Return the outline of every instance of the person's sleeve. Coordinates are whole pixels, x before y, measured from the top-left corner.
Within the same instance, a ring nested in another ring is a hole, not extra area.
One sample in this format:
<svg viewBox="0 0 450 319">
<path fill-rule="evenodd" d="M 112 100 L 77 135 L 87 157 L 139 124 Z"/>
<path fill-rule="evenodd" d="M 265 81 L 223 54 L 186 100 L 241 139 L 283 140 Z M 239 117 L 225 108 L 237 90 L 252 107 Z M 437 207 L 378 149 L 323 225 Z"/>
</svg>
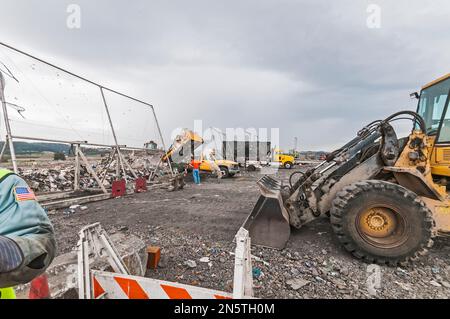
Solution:
<svg viewBox="0 0 450 319">
<path fill-rule="evenodd" d="M 16 243 L 22 252 L 23 260 L 22 264 L 16 269 L 10 272 L 4 274 L 0 274 L 0 287 L 10 287 L 29 282 L 38 276 L 44 273 L 55 257 L 56 251 L 56 243 L 54 235 L 54 230 L 49 220 L 45 211 L 35 199 L 33 194 L 26 183 L 19 177 L 14 175 L 2 182 L 1 187 L 0 196 L 2 203 L 0 209 L 0 235 L 10 238 Z M 28 189 L 30 195 L 25 194 L 21 197 L 16 195 L 16 189 Z"/>
</svg>

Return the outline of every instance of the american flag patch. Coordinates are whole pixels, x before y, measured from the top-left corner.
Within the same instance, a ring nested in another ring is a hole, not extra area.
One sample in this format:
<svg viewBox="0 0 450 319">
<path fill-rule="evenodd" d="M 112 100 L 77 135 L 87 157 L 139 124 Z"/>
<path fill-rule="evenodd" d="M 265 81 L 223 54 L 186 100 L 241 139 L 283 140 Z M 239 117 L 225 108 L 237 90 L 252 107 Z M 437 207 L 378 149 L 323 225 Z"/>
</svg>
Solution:
<svg viewBox="0 0 450 319">
<path fill-rule="evenodd" d="M 36 198 L 34 192 L 28 187 L 15 187 L 14 191 L 15 197 L 17 202 L 24 201 L 32 200 L 36 200 Z"/>
</svg>

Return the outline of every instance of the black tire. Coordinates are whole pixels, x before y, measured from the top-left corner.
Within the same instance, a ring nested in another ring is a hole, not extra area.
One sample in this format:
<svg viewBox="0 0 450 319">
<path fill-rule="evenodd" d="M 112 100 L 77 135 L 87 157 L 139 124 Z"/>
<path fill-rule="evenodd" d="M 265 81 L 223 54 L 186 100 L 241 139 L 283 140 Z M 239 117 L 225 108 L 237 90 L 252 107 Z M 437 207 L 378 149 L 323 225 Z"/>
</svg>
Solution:
<svg viewBox="0 0 450 319">
<path fill-rule="evenodd" d="M 292 169 L 293 165 L 294 164 L 290 162 L 286 162 L 284 165 L 284 168 L 287 169 Z"/>
<path fill-rule="evenodd" d="M 422 200 L 414 193 L 399 185 L 387 182 L 374 180 L 369 180 L 356 183 L 344 188 L 337 196 L 332 205 L 330 217 L 334 232 L 347 251 L 351 253 L 356 257 L 368 263 L 386 264 L 391 266 L 404 265 L 409 261 L 413 261 L 426 254 L 433 243 L 432 239 L 432 230 L 434 223 L 431 212 Z"/>
<path fill-rule="evenodd" d="M 247 167 L 247 171 L 253 172 L 256 171 L 256 167 L 254 165 L 250 165 L 248 166 Z"/>
<path fill-rule="evenodd" d="M 223 166 L 221 166 L 220 169 L 222 171 L 223 177 L 230 177 L 229 171 L 227 167 Z"/>
</svg>

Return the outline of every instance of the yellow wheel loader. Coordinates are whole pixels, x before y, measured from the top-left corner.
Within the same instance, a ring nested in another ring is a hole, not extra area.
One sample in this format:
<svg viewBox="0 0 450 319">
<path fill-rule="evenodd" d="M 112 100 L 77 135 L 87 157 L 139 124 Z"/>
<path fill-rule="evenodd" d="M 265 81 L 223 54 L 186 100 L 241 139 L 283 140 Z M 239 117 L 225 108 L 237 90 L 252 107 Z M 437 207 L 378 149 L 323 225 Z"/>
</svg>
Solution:
<svg viewBox="0 0 450 319">
<path fill-rule="evenodd" d="M 291 227 L 299 228 L 321 216 L 329 218 L 336 236 L 343 246 L 356 257 L 368 262 L 395 266 L 417 258 L 425 253 L 432 244 L 433 236 L 450 235 L 450 198 L 446 191 L 447 181 L 450 177 L 450 111 L 449 106 L 450 78 L 450 74 L 423 87 L 420 94 L 414 94 L 419 100 L 417 112 L 407 111 L 398 112 L 383 120 L 374 121 L 360 130 L 355 138 L 341 148 L 331 153 L 320 165 L 303 173 L 297 172 L 300 176 L 295 182 L 290 178 L 288 186 L 265 175 L 258 183 L 262 194 L 244 226 L 249 231 L 253 244 L 281 249 L 285 248 L 290 236 Z M 411 120 L 413 124 L 412 133 L 407 137 L 399 139 L 391 123 L 400 120 Z"/>
</svg>

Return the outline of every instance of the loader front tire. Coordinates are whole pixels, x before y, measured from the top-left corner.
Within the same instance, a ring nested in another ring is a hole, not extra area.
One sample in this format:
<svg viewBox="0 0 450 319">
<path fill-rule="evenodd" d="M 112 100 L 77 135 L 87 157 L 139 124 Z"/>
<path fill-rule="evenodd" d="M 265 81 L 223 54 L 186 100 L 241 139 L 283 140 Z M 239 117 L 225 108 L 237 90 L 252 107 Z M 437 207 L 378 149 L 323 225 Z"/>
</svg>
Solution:
<svg viewBox="0 0 450 319">
<path fill-rule="evenodd" d="M 284 165 L 284 168 L 287 169 L 292 169 L 293 165 L 294 164 L 290 162 L 286 162 Z"/>
<path fill-rule="evenodd" d="M 414 260 L 425 254 L 428 248 L 432 246 L 432 232 L 433 224 L 432 213 L 422 200 L 414 193 L 399 185 L 387 182 L 374 180 L 369 180 L 356 183 L 344 188 L 335 198 L 331 210 L 330 218 L 334 232 L 347 251 L 351 252 L 354 256 L 368 263 L 386 264 L 392 266 L 402 265 Z"/>
</svg>

